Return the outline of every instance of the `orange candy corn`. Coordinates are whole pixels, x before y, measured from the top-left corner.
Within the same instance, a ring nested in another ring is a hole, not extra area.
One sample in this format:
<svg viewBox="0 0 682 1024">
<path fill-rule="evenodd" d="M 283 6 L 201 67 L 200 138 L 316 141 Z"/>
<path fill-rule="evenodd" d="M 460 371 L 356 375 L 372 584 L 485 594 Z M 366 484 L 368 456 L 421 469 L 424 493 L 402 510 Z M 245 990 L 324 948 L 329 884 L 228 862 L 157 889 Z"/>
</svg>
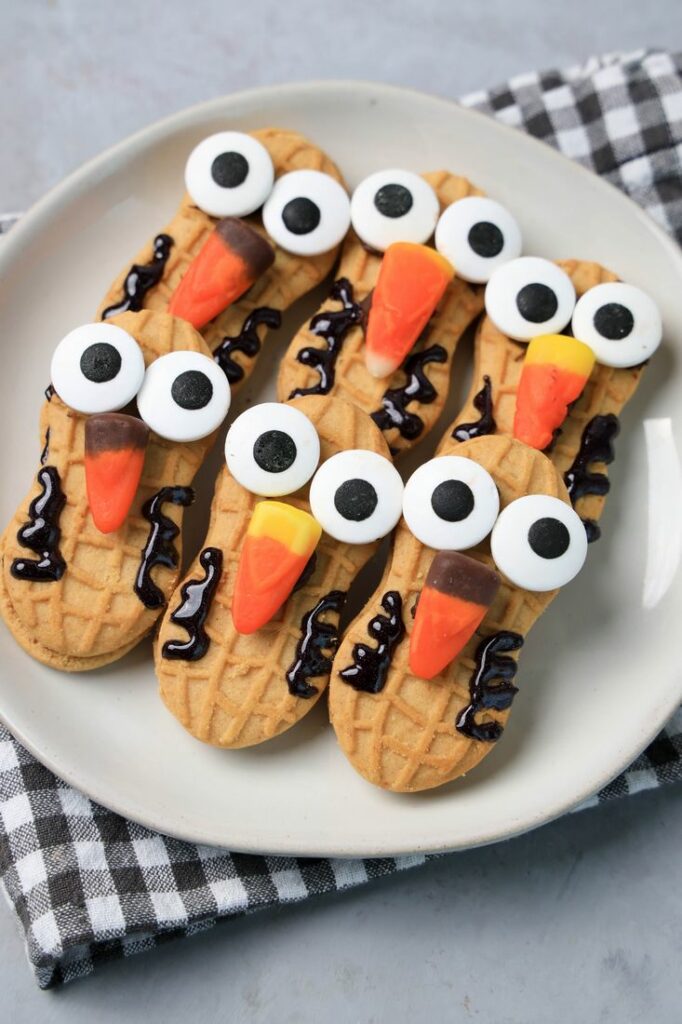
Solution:
<svg viewBox="0 0 682 1024">
<path fill-rule="evenodd" d="M 500 583 L 498 575 L 483 564 L 458 552 L 441 551 L 434 558 L 418 601 L 410 642 L 409 664 L 412 674 L 424 679 L 432 679 L 445 669 L 459 654 L 482 621 L 496 594 Z"/>
<path fill-rule="evenodd" d="M 517 391 L 514 435 L 517 439 L 538 450 L 543 450 L 551 444 L 555 431 L 565 421 L 569 405 L 580 396 L 593 369 L 595 357 L 589 346 L 572 337 L 557 334 L 537 336 L 529 342 Z"/>
<path fill-rule="evenodd" d="M 387 248 L 382 261 L 370 308 L 365 338 L 365 361 L 369 373 L 376 378 L 387 377 L 399 367 L 426 327 L 454 274 L 454 269 L 447 259 L 431 247 L 405 242 L 396 242 Z"/>
<path fill-rule="evenodd" d="M 170 301 L 169 312 L 191 323 L 196 329 L 200 329 L 246 292 L 274 261 L 274 252 L 270 244 L 248 224 L 238 218 L 228 217 L 220 221 L 190 265 Z"/>
<path fill-rule="evenodd" d="M 232 617 L 235 628 L 241 635 L 255 632 L 269 621 L 288 599 L 318 543 L 322 531 L 320 525 L 309 513 L 282 502 L 264 500 L 255 506 L 244 541 L 239 561 L 232 600 Z"/>
<path fill-rule="evenodd" d="M 85 467 L 86 487 L 91 515 L 96 528 L 105 534 L 116 531 L 125 521 L 136 494 L 142 473 L 149 432 L 148 427 L 140 419 L 120 413 L 107 413 L 89 416 L 85 424 Z"/>
</svg>

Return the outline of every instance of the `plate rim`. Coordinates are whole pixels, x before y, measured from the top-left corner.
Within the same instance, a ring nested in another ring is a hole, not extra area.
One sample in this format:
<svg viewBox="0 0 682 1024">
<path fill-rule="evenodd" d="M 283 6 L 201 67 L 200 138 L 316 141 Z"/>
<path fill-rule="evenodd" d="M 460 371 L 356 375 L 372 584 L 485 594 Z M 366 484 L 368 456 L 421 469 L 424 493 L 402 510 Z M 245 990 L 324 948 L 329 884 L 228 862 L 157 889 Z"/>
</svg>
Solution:
<svg viewBox="0 0 682 1024">
<path fill-rule="evenodd" d="M 375 95 L 436 104 L 474 122 L 484 122 L 502 135 L 521 137 L 527 146 L 543 150 L 543 159 L 555 159 L 561 167 L 571 166 L 571 173 L 590 177 L 590 187 L 603 189 L 619 202 L 629 217 L 636 216 L 677 265 L 682 279 L 682 252 L 674 240 L 648 213 L 614 185 L 542 141 L 510 125 L 446 97 L 402 86 L 359 79 L 323 79 L 262 86 L 243 90 L 193 104 L 137 130 L 86 161 L 50 189 L 22 215 L 0 244 L 0 271 L 12 264 L 27 244 L 43 230 L 43 219 L 58 216 L 65 204 L 78 197 L 78 190 L 106 166 L 124 156 L 127 161 L 198 120 L 225 113 L 225 108 L 260 99 L 266 106 L 274 96 L 279 101 L 314 93 L 334 96 L 351 91 L 358 96 Z M 617 764 L 601 774 L 598 780 L 524 818 L 523 822 L 508 822 L 502 828 L 494 824 L 454 843 L 451 836 L 440 842 L 393 841 L 390 847 L 370 843 L 360 849 L 354 843 L 345 846 L 337 839 L 329 843 L 307 844 L 303 851 L 292 834 L 283 830 L 275 846 L 268 850 L 248 836 L 240 836 L 238 823 L 232 823 L 238 834 L 228 840 L 230 850 L 256 854 L 275 853 L 282 856 L 364 858 L 452 852 L 487 845 L 525 833 L 551 821 L 578 807 L 626 769 L 654 738 L 680 703 L 682 689 L 671 686 L 667 700 L 660 701 L 641 733 L 636 747 L 622 752 Z M 93 788 L 76 770 L 64 770 L 50 752 L 40 751 L 23 729 L 11 723 L 0 706 L 0 720 L 20 744 L 63 781 L 110 810 L 155 831 L 192 843 L 226 848 L 209 829 L 158 820 L 152 812 L 133 806 L 122 806 L 113 794 L 101 798 L 102 786 Z"/>
</svg>

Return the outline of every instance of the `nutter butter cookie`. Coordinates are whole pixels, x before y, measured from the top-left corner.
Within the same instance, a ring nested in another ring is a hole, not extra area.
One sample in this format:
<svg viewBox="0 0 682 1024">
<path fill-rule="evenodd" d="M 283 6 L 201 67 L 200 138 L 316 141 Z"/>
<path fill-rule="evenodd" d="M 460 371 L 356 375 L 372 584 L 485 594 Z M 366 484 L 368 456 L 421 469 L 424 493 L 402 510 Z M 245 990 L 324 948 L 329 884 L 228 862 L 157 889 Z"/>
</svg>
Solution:
<svg viewBox="0 0 682 1024">
<path fill-rule="evenodd" d="M 461 336 L 483 308 L 482 285 L 496 268 L 520 255 L 522 235 L 512 215 L 495 201 L 486 198 L 467 180 L 442 171 L 419 176 L 406 170 L 394 169 L 376 172 L 360 182 L 351 199 L 352 229 L 345 243 L 330 295 L 312 319 L 295 335 L 282 361 L 278 381 L 278 396 L 282 401 L 309 394 L 336 395 L 359 406 L 372 416 L 395 453 L 407 449 L 422 439 L 436 422 L 447 396 L 452 359 Z"/>
<path fill-rule="evenodd" d="M 609 488 L 607 466 L 614 459 L 613 441 L 619 430 L 619 415 L 636 390 L 647 362 L 662 341 L 661 317 L 651 299 L 637 287 L 619 282 L 614 274 L 594 262 L 570 260 L 554 263 L 538 258 L 520 258 L 494 272 L 486 290 L 486 313 L 477 330 L 471 391 L 453 429 L 453 437 L 460 441 L 492 433 L 508 434 L 546 453 L 561 473 L 573 503 L 583 520 L 590 541 L 600 536 L 598 523 Z"/>
<path fill-rule="evenodd" d="M 564 584 L 578 573 L 587 555 L 587 537 L 558 472 L 546 456 L 510 437 L 484 436 L 459 444 L 448 432 L 435 458 L 416 471 L 405 486 L 404 509 L 387 567 L 378 588 L 349 627 L 335 655 L 330 682 L 330 715 L 341 749 L 358 772 L 378 786 L 404 793 L 437 787 L 466 773 L 488 754 L 502 734 L 516 694 L 517 657 L 527 633 Z"/>
<path fill-rule="evenodd" d="M 268 330 L 279 327 L 282 314 L 290 305 L 321 282 L 331 270 L 350 223 L 350 204 L 338 169 L 326 154 L 298 133 L 272 128 L 249 133 L 222 131 L 201 140 L 189 154 L 185 170 L 186 192 L 172 221 L 147 244 L 113 282 L 99 308 L 98 316 L 104 320 L 126 311 L 145 309 L 168 312 L 186 320 L 199 330 L 233 387 L 241 383 L 252 371 Z"/>
<path fill-rule="evenodd" d="M 193 501 L 192 480 L 226 415 L 230 400 L 230 387 L 200 335 L 188 323 L 164 313 L 145 311 L 118 315 L 104 323 L 87 324 L 71 332 L 58 345 L 52 361 L 52 380 L 41 416 L 42 454 L 34 485 L 3 534 L 0 544 L 0 610 L 15 638 L 35 658 L 55 668 L 80 672 L 117 660 L 153 628 L 178 577 L 183 509 Z"/>
<path fill-rule="evenodd" d="M 346 594 L 358 573 L 376 550 L 378 539 L 391 531 L 401 514 L 402 480 L 392 465 L 386 441 L 366 413 L 335 398 L 309 396 L 285 405 L 273 403 L 252 407 L 235 421 L 226 438 L 226 463 L 216 483 L 209 528 L 202 549 L 171 598 L 155 644 L 155 662 L 162 700 L 174 716 L 194 737 L 217 746 L 236 748 L 263 743 L 290 728 L 311 710 L 326 689 L 333 656 L 339 640 L 338 623 Z"/>
</svg>

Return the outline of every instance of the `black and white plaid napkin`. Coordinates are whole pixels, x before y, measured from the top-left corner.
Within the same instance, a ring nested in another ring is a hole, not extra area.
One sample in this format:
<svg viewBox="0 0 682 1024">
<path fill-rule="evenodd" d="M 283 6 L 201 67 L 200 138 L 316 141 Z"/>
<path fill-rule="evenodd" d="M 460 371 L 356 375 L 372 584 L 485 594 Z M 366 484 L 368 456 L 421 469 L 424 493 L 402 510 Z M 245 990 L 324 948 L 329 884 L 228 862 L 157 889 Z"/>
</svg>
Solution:
<svg viewBox="0 0 682 1024">
<path fill-rule="evenodd" d="M 236 915 L 358 885 L 424 863 L 426 856 L 347 861 L 243 855 L 173 840 L 131 822 L 99 806 L 55 777 L 0 727 L 0 873 L 6 895 L 25 929 L 27 953 L 40 987 L 47 988 L 91 973 L 99 963 L 151 949 L 174 937 L 192 935 Z M 622 188 L 682 243 L 682 57 L 657 50 L 592 59 L 582 67 L 519 76 L 496 89 L 467 96 L 462 102 L 539 137 Z M 682 710 L 639 759 L 584 807 L 682 779 Z M 0 217 L 0 234 L 16 217 Z"/>
</svg>

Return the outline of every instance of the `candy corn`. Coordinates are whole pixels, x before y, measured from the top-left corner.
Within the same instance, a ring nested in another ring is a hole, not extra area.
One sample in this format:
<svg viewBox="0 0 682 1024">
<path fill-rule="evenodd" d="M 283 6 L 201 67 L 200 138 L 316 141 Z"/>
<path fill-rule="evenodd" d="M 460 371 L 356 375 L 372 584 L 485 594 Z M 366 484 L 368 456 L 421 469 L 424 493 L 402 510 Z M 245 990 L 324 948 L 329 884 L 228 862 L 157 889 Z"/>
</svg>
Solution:
<svg viewBox="0 0 682 1024">
<path fill-rule="evenodd" d="M 246 292 L 274 261 L 274 252 L 270 244 L 248 224 L 237 218 L 229 217 L 220 220 L 190 265 L 170 301 L 169 312 L 191 323 L 196 329 L 200 329 Z"/>
<path fill-rule="evenodd" d="M 496 594 L 500 583 L 498 575 L 483 564 L 459 552 L 442 551 L 435 554 L 418 601 L 410 641 L 409 664 L 413 674 L 424 679 L 432 679 L 441 672 L 456 658 L 482 621 Z"/>
<path fill-rule="evenodd" d="M 282 502 L 266 500 L 256 505 L 249 524 L 239 560 L 232 602 L 232 617 L 235 628 L 241 634 L 253 633 L 268 622 L 286 601 L 318 544 L 322 531 L 321 527 L 309 513 Z"/>
<path fill-rule="evenodd" d="M 149 432 L 148 427 L 138 418 L 118 413 L 106 413 L 89 416 L 85 424 L 85 469 L 86 487 L 91 515 L 97 529 L 104 534 L 116 531 L 124 522 L 134 499 L 142 473 Z"/>
<path fill-rule="evenodd" d="M 572 337 L 548 333 L 530 340 L 526 353 L 517 393 L 514 426 L 514 436 L 519 440 L 538 450 L 544 450 L 552 441 L 555 431 L 565 420 L 569 405 L 580 396 L 593 369 L 595 357 L 589 346 Z"/>
<path fill-rule="evenodd" d="M 388 376 L 399 367 L 428 323 L 454 274 L 454 269 L 447 259 L 429 246 L 397 241 L 387 248 L 382 261 L 372 299 L 365 338 L 365 361 L 369 373 L 378 379 Z"/>
</svg>

